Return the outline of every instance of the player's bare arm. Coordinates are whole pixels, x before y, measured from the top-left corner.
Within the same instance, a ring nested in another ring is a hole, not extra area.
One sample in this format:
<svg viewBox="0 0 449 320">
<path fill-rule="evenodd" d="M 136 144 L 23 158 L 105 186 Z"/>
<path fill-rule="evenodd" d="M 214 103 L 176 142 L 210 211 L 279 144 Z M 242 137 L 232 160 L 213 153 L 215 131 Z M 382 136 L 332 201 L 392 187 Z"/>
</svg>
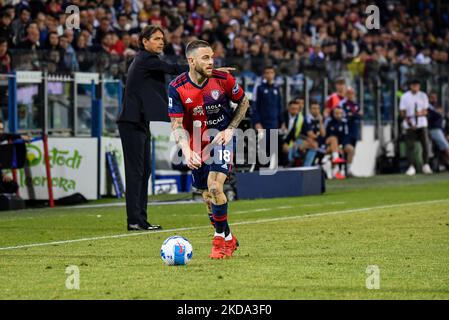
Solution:
<svg viewBox="0 0 449 320">
<path fill-rule="evenodd" d="M 191 169 L 198 169 L 201 165 L 201 157 L 195 152 L 190 148 L 189 142 L 189 138 L 183 126 L 183 117 L 171 117 L 171 125 L 177 145 L 181 148 L 182 152 L 186 159 L 187 165 Z"/>
<path fill-rule="evenodd" d="M 236 69 L 237 68 L 229 67 L 219 67 L 221 68 L 217 68 L 216 70 L 229 73 L 232 71 L 235 71 Z"/>
<path fill-rule="evenodd" d="M 320 115 L 319 118 L 320 134 L 321 137 L 325 137 L 326 135 L 326 130 L 325 128 L 323 116 Z"/>
<path fill-rule="evenodd" d="M 234 133 L 234 129 L 237 128 L 245 116 L 247 111 L 249 107 L 249 101 L 248 99 L 245 95 L 242 100 L 238 105 L 235 111 L 234 112 L 234 116 L 231 122 L 228 127 L 228 128 L 221 132 L 215 137 L 214 142 L 218 144 L 226 144 L 231 140 Z"/>
</svg>

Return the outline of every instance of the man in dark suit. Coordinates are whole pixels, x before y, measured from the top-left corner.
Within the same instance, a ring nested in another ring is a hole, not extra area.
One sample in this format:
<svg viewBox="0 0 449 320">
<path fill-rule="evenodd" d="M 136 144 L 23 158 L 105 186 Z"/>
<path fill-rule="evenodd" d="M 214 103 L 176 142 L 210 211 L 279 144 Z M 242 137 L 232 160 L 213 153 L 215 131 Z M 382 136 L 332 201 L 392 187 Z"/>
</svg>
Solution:
<svg viewBox="0 0 449 320">
<path fill-rule="evenodd" d="M 123 148 L 125 167 L 126 189 L 126 199 L 128 230 L 153 230 L 162 228 L 157 225 L 151 225 L 147 220 L 148 182 L 151 172 L 150 149 L 150 138 L 149 121 L 169 121 L 167 110 L 168 101 L 165 84 L 165 74 L 172 74 L 176 75 L 188 70 L 188 66 L 182 66 L 175 64 L 168 64 L 160 59 L 158 55 L 163 52 L 165 42 L 163 30 L 159 27 L 150 25 L 146 27 L 141 33 L 139 37 L 140 50 L 136 55 L 129 68 L 127 78 L 122 109 L 117 121 Z"/>
</svg>

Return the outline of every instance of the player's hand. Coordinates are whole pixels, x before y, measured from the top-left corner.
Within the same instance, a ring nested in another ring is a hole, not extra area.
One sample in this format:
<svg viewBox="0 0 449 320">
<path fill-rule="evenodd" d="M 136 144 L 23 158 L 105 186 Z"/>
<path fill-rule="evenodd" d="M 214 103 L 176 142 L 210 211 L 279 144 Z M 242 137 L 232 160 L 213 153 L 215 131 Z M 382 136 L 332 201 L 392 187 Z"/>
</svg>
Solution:
<svg viewBox="0 0 449 320">
<path fill-rule="evenodd" d="M 188 150 L 183 151 L 184 154 L 186 159 L 187 165 L 191 170 L 200 168 L 201 166 L 201 159 L 200 155 L 192 150 Z"/>
<path fill-rule="evenodd" d="M 217 134 L 212 142 L 213 143 L 218 144 L 222 144 L 226 145 L 232 138 L 234 133 L 234 129 L 232 128 L 228 128 L 223 131 L 222 131 Z"/>
<path fill-rule="evenodd" d="M 284 143 L 282 147 L 284 153 L 289 153 L 289 151 L 290 149 L 288 144 L 286 143 Z"/>
<path fill-rule="evenodd" d="M 8 176 L 4 175 L 2 177 L 3 182 L 7 183 L 13 180 Z"/>
<path fill-rule="evenodd" d="M 228 73 L 231 73 L 231 71 L 235 71 L 236 69 L 237 68 L 229 67 L 220 67 L 222 68 L 217 68 L 216 70 Z"/>
</svg>

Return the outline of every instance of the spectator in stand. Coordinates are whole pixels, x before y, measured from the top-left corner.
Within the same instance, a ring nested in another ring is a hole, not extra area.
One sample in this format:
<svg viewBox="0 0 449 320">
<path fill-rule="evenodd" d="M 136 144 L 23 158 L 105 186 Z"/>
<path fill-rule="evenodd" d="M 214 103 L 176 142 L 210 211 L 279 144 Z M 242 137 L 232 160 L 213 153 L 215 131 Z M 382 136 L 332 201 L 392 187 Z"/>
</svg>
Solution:
<svg viewBox="0 0 449 320">
<path fill-rule="evenodd" d="M 105 8 L 106 12 L 110 13 L 111 17 L 111 22 L 114 24 L 116 24 L 118 19 L 117 12 L 117 11 L 114 5 L 114 0 L 103 0 L 103 7 Z"/>
<path fill-rule="evenodd" d="M 1 10 L 2 12 L 6 12 L 10 17 L 12 21 L 14 21 L 16 17 L 16 7 L 11 4 L 6 4 Z"/>
<path fill-rule="evenodd" d="M 170 40 L 169 44 L 166 46 L 164 50 L 165 54 L 171 56 L 184 57 L 185 53 L 185 46 L 182 41 L 181 34 L 178 32 L 174 32 L 171 37 Z"/>
<path fill-rule="evenodd" d="M 81 32 L 76 40 L 76 51 L 77 59 L 79 66 L 79 70 L 83 72 L 87 72 L 91 70 L 91 69 L 95 64 L 95 60 L 93 55 L 89 50 L 87 46 L 86 36 L 82 33 Z"/>
<path fill-rule="evenodd" d="M 439 151 L 444 154 L 445 158 L 446 164 L 449 165 L 449 142 L 444 133 L 443 129 L 444 111 L 442 107 L 438 105 L 438 98 L 436 92 L 432 92 L 429 97 L 429 107 L 427 116 L 428 122 L 429 133 L 432 140 L 436 145 Z"/>
<path fill-rule="evenodd" d="M 55 32 L 50 32 L 47 37 L 46 41 L 43 47 L 45 51 L 45 59 L 47 63 L 48 72 L 53 73 L 57 71 L 60 62 L 61 56 L 61 50 L 59 44 L 59 38 L 57 33 Z"/>
<path fill-rule="evenodd" d="M 46 15 L 42 12 L 38 12 L 38 13 L 34 21 L 36 22 L 40 35 L 40 43 L 45 43 L 48 36 L 49 31 L 46 25 Z"/>
<path fill-rule="evenodd" d="M 110 21 L 108 18 L 104 17 L 100 20 L 100 24 L 99 26 L 96 30 L 95 36 L 93 42 L 96 44 L 101 44 L 102 42 L 103 37 L 105 37 L 109 32 L 113 30 L 111 24 L 110 26 Z"/>
<path fill-rule="evenodd" d="M 206 6 L 204 1 L 98 0 L 84 0 L 73 3 L 80 6 L 81 33 L 91 33 L 86 39 L 88 49 L 94 51 L 101 47 L 101 40 L 107 32 L 114 31 L 120 39 L 123 32 L 127 31 L 135 44 L 134 38 L 150 21 L 168 28 L 168 54 L 175 53 L 193 36 L 207 40 L 211 43 L 220 42 L 226 54 L 225 58 L 234 58 L 242 70 L 259 74 L 265 63 L 277 64 L 278 71 L 292 74 L 307 71 L 319 77 L 325 75 L 335 79 L 334 73 L 339 74 L 344 62 L 352 76 L 370 77 L 381 72 L 382 77 L 400 71 L 402 81 L 406 81 L 412 64 L 420 64 L 418 71 L 430 74 L 434 70 L 442 74 L 449 63 L 449 21 L 445 12 L 431 11 L 415 12 L 403 5 L 401 1 L 389 2 L 381 16 L 381 29 L 368 33 L 364 26 L 366 1 L 339 1 L 333 3 L 327 0 L 305 1 L 274 1 L 271 6 L 262 1 L 228 1 L 222 4 L 218 1 Z M 67 1 L 54 0 L 53 1 L 14 1 L 15 5 L 7 5 L 0 8 L 0 36 L 11 39 L 9 49 L 14 50 L 25 37 L 26 27 L 32 18 L 38 22 L 41 43 L 45 43 L 48 33 L 57 32 L 59 37 L 64 34 L 64 23 L 67 15 L 63 13 Z M 118 64 L 128 53 L 119 58 L 113 57 Z M 330 108 L 326 108 L 325 115 L 330 115 Z M 436 8 L 436 1 L 428 1 Z M 180 34 L 181 44 L 178 38 L 172 34 Z M 169 50 L 172 39 L 175 45 Z M 117 67 L 113 62 L 108 68 Z M 332 99 L 333 108 L 338 104 Z M 15 37 L 12 44 L 12 39 L 16 33 L 21 35 Z M 99 64 L 99 69 L 103 70 L 104 66 Z M 128 46 L 135 50 L 137 46 Z"/>
<path fill-rule="evenodd" d="M 55 50 L 59 50 L 59 37 L 57 33 L 55 32 L 52 32 L 48 33 L 46 41 L 43 47 L 44 50 L 49 50 L 47 51 Z"/>
<path fill-rule="evenodd" d="M 11 58 L 8 52 L 8 43 L 7 39 L 3 38 L 0 38 L 0 74 L 8 73 L 11 72 Z"/>
<path fill-rule="evenodd" d="M 328 147 L 328 152 L 332 154 L 333 178 L 342 179 L 346 178 L 344 172 L 341 172 L 339 166 L 341 164 L 346 163 L 348 175 L 351 176 L 352 174 L 351 166 L 354 153 L 354 147 L 350 143 L 349 131 L 347 122 L 344 118 L 344 112 L 342 108 L 337 107 L 332 110 L 332 116 L 326 126 L 326 144 Z M 343 157 L 344 154 L 346 157 L 346 161 Z"/>
<path fill-rule="evenodd" d="M 348 87 L 346 93 L 346 98 L 341 101 L 339 105 L 344 111 L 344 116 L 348 122 L 349 138 L 349 143 L 355 148 L 358 141 L 360 137 L 360 133 L 361 119 L 363 114 L 358 103 L 356 101 L 355 93 L 354 88 Z"/>
<path fill-rule="evenodd" d="M 131 27 L 128 16 L 126 14 L 122 13 L 120 13 L 117 18 L 117 23 L 114 29 L 114 32 L 120 37 L 121 37 L 123 33 L 130 31 Z"/>
<path fill-rule="evenodd" d="M 68 37 L 64 35 L 59 38 L 60 54 L 60 59 L 58 69 L 58 71 L 63 72 L 78 71 L 79 69 L 78 63 L 77 61 L 76 54 L 73 48 L 69 43 Z"/>
<path fill-rule="evenodd" d="M 11 25 L 12 21 L 11 16 L 5 11 L 0 13 L 0 38 L 4 38 L 8 41 L 8 45 L 11 46 L 13 45 L 13 33 Z"/>
<path fill-rule="evenodd" d="M 117 35 L 116 33 L 112 32 L 110 33 L 111 37 L 111 48 L 110 46 L 111 53 L 119 56 L 123 56 L 124 54 L 125 49 L 126 49 L 123 42 L 122 41 Z"/>
<path fill-rule="evenodd" d="M 26 30 L 31 18 L 31 12 L 29 7 L 23 7 L 20 11 L 18 19 L 14 20 L 11 25 L 13 37 L 13 41 L 16 45 L 20 43 L 27 35 L 27 31 Z"/>
<path fill-rule="evenodd" d="M 0 37 L 0 74 L 3 74 L 11 72 L 11 58 L 8 52 L 8 47 L 9 45 L 7 39 Z M 8 108 L 8 86 L 0 86 L 0 119 L 5 118 L 6 120 L 7 116 Z"/>
<path fill-rule="evenodd" d="M 58 14 L 62 12 L 61 7 L 61 5 L 58 0 L 48 0 L 46 5 L 46 9 L 47 13 L 54 14 Z"/>
<path fill-rule="evenodd" d="M 166 18 L 166 17 L 161 15 L 161 7 L 158 5 L 154 5 L 151 9 L 151 14 L 148 23 L 152 25 L 157 25 L 163 27 L 161 28 L 166 28 L 168 24 Z"/>
<path fill-rule="evenodd" d="M 422 170 L 424 174 L 431 174 L 432 171 L 429 165 L 429 154 L 428 149 L 429 145 L 428 134 L 428 123 L 427 116 L 429 104 L 429 101 L 426 93 L 420 91 L 420 81 L 416 79 L 411 81 L 410 86 L 410 90 L 402 95 L 399 108 L 401 117 L 403 120 L 402 124 L 405 131 L 405 135 L 407 152 L 407 156 L 409 167 L 406 173 L 407 175 L 412 176 L 416 174 L 415 147 L 415 142 L 417 141 L 421 144 L 422 152 L 422 161 L 423 165 Z"/>
<path fill-rule="evenodd" d="M 40 35 L 37 24 L 32 22 L 28 25 L 26 29 L 27 31 L 27 36 L 23 41 L 18 44 L 17 48 L 24 50 L 33 51 L 41 49 L 41 45 L 39 41 L 40 37 Z"/>
<path fill-rule="evenodd" d="M 340 102 L 344 99 L 345 99 L 346 93 L 346 82 L 344 78 L 340 77 L 335 80 L 335 82 L 336 92 L 333 93 L 327 98 L 324 113 L 324 117 L 326 118 L 332 115 L 332 113 L 333 109 L 339 106 Z"/>
</svg>

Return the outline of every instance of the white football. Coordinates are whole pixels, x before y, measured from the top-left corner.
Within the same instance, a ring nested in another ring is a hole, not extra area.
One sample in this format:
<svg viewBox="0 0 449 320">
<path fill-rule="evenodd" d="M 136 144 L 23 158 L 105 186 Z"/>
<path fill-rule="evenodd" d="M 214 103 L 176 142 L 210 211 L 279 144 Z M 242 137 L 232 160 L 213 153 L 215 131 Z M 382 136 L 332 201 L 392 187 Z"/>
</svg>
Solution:
<svg viewBox="0 0 449 320">
<path fill-rule="evenodd" d="M 163 243 L 161 249 L 161 257 L 164 263 L 169 266 L 174 265 L 186 265 L 192 258 L 193 253 L 193 249 L 191 243 L 186 238 L 179 236 L 173 236 L 166 239 Z"/>
</svg>

